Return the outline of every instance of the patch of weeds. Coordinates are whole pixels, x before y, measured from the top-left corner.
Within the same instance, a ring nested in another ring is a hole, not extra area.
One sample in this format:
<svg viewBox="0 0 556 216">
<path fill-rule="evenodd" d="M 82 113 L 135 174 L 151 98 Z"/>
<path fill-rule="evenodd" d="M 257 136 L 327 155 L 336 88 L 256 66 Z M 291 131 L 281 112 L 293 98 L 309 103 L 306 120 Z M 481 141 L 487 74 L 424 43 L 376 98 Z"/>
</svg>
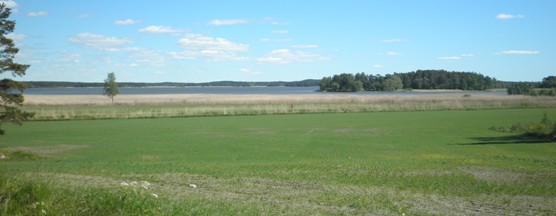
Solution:
<svg viewBox="0 0 556 216">
<path fill-rule="evenodd" d="M 0 160 L 36 160 L 41 158 L 41 157 L 33 153 L 23 151 L 19 150 L 13 151 L 6 150 L 2 150 L 1 152 L 0 150 Z"/>
<path fill-rule="evenodd" d="M 145 181 L 140 183 L 134 182 L 126 183 L 116 190 L 104 188 L 64 188 L 54 187 L 45 183 L 37 182 L 4 175 L 0 175 L 0 215 L 167 215 L 172 214 L 173 206 L 168 209 L 162 209 L 161 207 L 165 201 L 159 199 L 157 194 L 153 193 L 148 190 L 151 184 Z"/>
<path fill-rule="evenodd" d="M 154 215 L 161 214 L 158 201 L 157 203 L 158 194 L 150 193 L 145 188 L 147 188 L 143 182 L 140 187 L 130 186 L 122 187 L 114 192 L 102 190 L 92 189 L 85 190 L 80 193 L 82 194 L 79 198 L 79 202 L 82 207 L 81 212 L 92 215 L 128 214 L 139 215 Z"/>
<path fill-rule="evenodd" d="M 42 185 L 36 183 L 19 181 L 15 179 L 0 175 L 0 215 L 46 215 L 49 211 L 49 206 L 46 201 L 51 194 L 50 190 Z"/>
</svg>

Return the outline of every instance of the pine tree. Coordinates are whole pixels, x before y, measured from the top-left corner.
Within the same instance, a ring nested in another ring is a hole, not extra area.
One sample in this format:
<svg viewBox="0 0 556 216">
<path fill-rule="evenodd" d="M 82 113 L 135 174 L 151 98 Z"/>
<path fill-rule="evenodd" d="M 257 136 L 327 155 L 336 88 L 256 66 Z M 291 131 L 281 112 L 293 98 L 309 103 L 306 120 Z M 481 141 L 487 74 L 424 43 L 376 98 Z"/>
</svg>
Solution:
<svg viewBox="0 0 556 216">
<path fill-rule="evenodd" d="M 26 112 L 21 110 L 24 101 L 24 97 L 22 93 L 25 88 L 24 84 L 5 77 L 4 79 L 0 80 L 0 135 L 4 134 L 5 130 L 1 127 L 3 123 L 11 123 L 20 124 L 24 121 L 32 118 L 33 113 Z M 12 61 L 14 57 L 18 53 L 19 49 L 15 47 L 14 41 L 6 36 L 10 33 L 14 31 L 15 25 L 15 21 L 7 19 L 11 15 L 11 10 L 3 2 L 0 6 L 0 74 L 9 73 L 14 77 L 23 76 L 30 65 L 19 64 Z"/>
</svg>

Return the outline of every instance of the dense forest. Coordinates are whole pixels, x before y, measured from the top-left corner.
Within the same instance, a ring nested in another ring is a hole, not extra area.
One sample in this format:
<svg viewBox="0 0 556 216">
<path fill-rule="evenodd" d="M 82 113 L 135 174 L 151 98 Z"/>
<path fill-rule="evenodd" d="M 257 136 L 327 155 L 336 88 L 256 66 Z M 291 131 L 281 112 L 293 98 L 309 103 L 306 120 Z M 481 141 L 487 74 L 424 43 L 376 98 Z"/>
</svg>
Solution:
<svg viewBox="0 0 556 216">
<path fill-rule="evenodd" d="M 222 86 L 239 87 L 251 87 L 256 86 L 279 87 L 295 87 L 318 86 L 320 81 L 316 79 L 306 79 L 308 80 L 285 82 L 287 81 L 259 82 L 249 82 L 227 81 L 222 81 L 198 83 L 190 83 L 168 82 L 151 83 L 127 82 L 118 82 L 118 87 L 158 87 L 162 86 L 169 87 L 218 87 Z M 31 81 L 26 82 L 22 82 L 29 88 L 49 88 L 92 87 L 103 87 L 105 83 L 97 82 L 99 83 L 87 82 L 73 82 Z"/>
<path fill-rule="evenodd" d="M 395 91 L 399 89 L 449 89 L 472 90 L 483 90 L 495 88 L 503 88 L 504 84 L 496 79 L 476 73 L 470 72 L 451 72 L 443 70 L 419 70 L 413 72 L 388 74 L 384 76 L 378 75 L 368 75 L 364 73 L 350 74 L 345 73 L 328 77 L 322 78 L 319 85 L 320 91 L 341 92 L 370 91 Z"/>
</svg>

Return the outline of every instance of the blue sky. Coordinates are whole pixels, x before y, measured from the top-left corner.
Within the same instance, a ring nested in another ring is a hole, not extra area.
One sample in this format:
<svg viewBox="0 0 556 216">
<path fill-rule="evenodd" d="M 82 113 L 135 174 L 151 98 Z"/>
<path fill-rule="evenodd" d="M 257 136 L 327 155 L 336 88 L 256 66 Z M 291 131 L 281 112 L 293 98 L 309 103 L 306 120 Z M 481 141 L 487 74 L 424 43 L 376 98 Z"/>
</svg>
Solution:
<svg viewBox="0 0 556 216">
<path fill-rule="evenodd" d="M 118 81 L 141 82 L 200 82 L 225 80 L 246 81 L 290 81 L 327 76 L 340 73 L 356 73 L 387 74 L 395 72 L 408 72 L 420 69 L 440 69 L 477 72 L 506 81 L 539 81 L 544 77 L 556 74 L 556 0 L 455 0 L 451 1 L 429 0 L 367 0 L 274 1 L 228 0 L 224 1 L 200 0 L 117 1 L 111 0 L 0 0 L 13 9 L 11 19 L 17 20 L 16 31 L 10 35 L 20 49 L 16 61 L 31 65 L 26 75 L 17 80 L 102 82 L 109 72 L 115 72 Z"/>
</svg>

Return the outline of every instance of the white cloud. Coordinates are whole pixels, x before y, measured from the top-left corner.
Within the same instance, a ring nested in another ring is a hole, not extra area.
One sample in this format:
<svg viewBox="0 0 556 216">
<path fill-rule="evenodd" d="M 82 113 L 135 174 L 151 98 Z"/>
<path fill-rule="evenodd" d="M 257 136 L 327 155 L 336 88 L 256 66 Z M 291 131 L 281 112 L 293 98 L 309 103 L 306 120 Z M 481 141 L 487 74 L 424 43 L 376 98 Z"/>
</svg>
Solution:
<svg viewBox="0 0 556 216">
<path fill-rule="evenodd" d="M 248 22 L 247 20 L 239 19 L 231 19 L 229 20 L 213 20 L 208 23 L 208 25 L 216 26 L 227 25 L 232 25 L 247 24 Z"/>
<path fill-rule="evenodd" d="M 259 75 L 263 73 L 256 71 L 252 71 L 254 70 L 247 68 L 243 67 L 238 70 L 242 73 L 244 73 L 252 75 Z"/>
<path fill-rule="evenodd" d="M 202 57 L 211 58 L 217 60 L 244 60 L 247 58 L 238 56 L 239 53 L 248 51 L 249 47 L 248 45 L 236 43 L 223 38 L 215 38 L 204 36 L 200 34 L 187 34 L 177 42 L 187 51 L 185 52 L 177 52 L 173 53 L 174 57 L 181 59 L 190 59 L 198 57 Z"/>
<path fill-rule="evenodd" d="M 471 58 L 476 56 L 475 54 L 471 54 L 467 53 L 469 54 L 462 54 L 458 56 L 446 56 L 438 57 L 439 60 L 462 60 Z"/>
<path fill-rule="evenodd" d="M 272 51 L 264 57 L 258 58 L 256 60 L 261 63 L 280 64 L 286 64 L 298 62 L 308 62 L 325 61 L 330 59 L 319 54 L 300 51 L 291 51 L 287 49 L 280 49 Z"/>
<path fill-rule="evenodd" d="M 113 23 L 116 25 L 130 25 L 138 23 L 138 21 L 136 20 L 130 19 L 126 19 L 124 20 L 117 20 Z"/>
<path fill-rule="evenodd" d="M 287 22 L 273 21 L 270 23 L 273 25 L 287 25 L 290 23 Z"/>
<path fill-rule="evenodd" d="M 64 51 L 60 54 L 62 54 L 60 57 L 55 59 L 56 62 L 65 63 L 65 64 L 72 63 L 80 63 L 82 58 L 82 55 L 78 53 L 72 53 L 65 51 Z"/>
<path fill-rule="evenodd" d="M 228 51 L 232 51 L 236 52 L 247 51 L 248 47 L 247 45 L 234 43 L 226 39 L 222 38 L 214 38 L 205 36 L 198 34 L 188 34 L 178 41 L 185 49 L 192 50 L 205 50 Z"/>
<path fill-rule="evenodd" d="M 288 61 L 283 59 L 284 58 L 272 57 L 263 57 L 261 58 L 257 58 L 257 61 L 262 63 L 266 63 L 281 64 L 285 64 L 289 63 Z"/>
<path fill-rule="evenodd" d="M 373 68 L 378 69 L 384 68 L 384 66 L 380 64 L 376 64 L 372 66 Z"/>
<path fill-rule="evenodd" d="M 391 56 L 399 56 L 403 54 L 399 53 L 396 52 L 391 51 L 389 51 L 391 52 L 387 52 L 386 55 Z"/>
<path fill-rule="evenodd" d="M 197 59 L 200 55 L 195 52 L 190 51 L 178 52 L 172 51 L 174 52 L 169 52 L 168 54 L 175 59 L 182 60 L 190 60 Z"/>
<path fill-rule="evenodd" d="M 440 57 L 437 59 L 442 60 L 459 60 L 464 59 L 460 56 L 443 56 L 445 57 Z"/>
<path fill-rule="evenodd" d="M 166 53 L 158 51 L 146 49 L 141 49 L 135 52 L 133 52 L 128 56 L 135 60 L 131 64 L 127 65 L 133 67 L 141 66 L 145 66 L 164 67 L 168 56 Z"/>
<path fill-rule="evenodd" d="M 17 3 L 15 1 L 11 0 L 2 0 L 1 2 L 0 0 L 0 4 L 2 3 L 6 5 L 6 7 L 11 8 L 13 8 L 17 6 Z"/>
<path fill-rule="evenodd" d="M 290 23 L 282 21 L 278 21 L 271 17 L 266 17 L 263 22 L 272 24 L 273 25 L 287 25 Z"/>
<path fill-rule="evenodd" d="M 35 12 L 30 12 L 26 15 L 29 16 L 33 17 L 42 16 L 47 16 L 48 14 L 48 12 L 44 11 L 39 11 Z"/>
<path fill-rule="evenodd" d="M 382 40 L 383 43 L 399 43 L 404 42 L 408 42 L 411 40 L 405 39 L 385 39 L 387 40 Z"/>
<path fill-rule="evenodd" d="M 292 46 L 292 48 L 301 49 L 311 49 L 320 47 L 317 45 L 311 44 L 307 44 L 305 45 L 296 45 Z"/>
<path fill-rule="evenodd" d="M 135 68 L 141 66 L 141 65 L 135 62 L 131 62 L 133 63 L 117 63 L 116 66 L 126 68 Z"/>
<path fill-rule="evenodd" d="M 11 34 L 6 35 L 6 37 L 11 39 L 14 40 L 21 40 L 26 38 L 28 36 L 24 34 L 9 33 Z"/>
<path fill-rule="evenodd" d="M 80 33 L 73 37 L 69 38 L 69 42 L 82 45 L 87 48 L 100 50 L 107 51 L 116 51 L 129 50 L 134 48 L 126 48 L 122 46 L 133 42 L 132 40 L 125 38 L 121 38 L 115 37 L 96 34 L 90 33 Z"/>
<path fill-rule="evenodd" d="M 294 39 L 288 38 L 261 38 L 260 41 L 263 42 L 268 42 L 281 43 L 285 43 L 290 42 Z"/>
<path fill-rule="evenodd" d="M 541 53 L 539 51 L 525 50 L 505 50 L 507 51 L 503 51 L 497 52 L 497 54 L 508 55 L 536 55 Z"/>
<path fill-rule="evenodd" d="M 89 18 L 93 15 L 85 13 L 83 14 L 81 14 L 77 17 L 80 19 L 84 19 Z"/>
<path fill-rule="evenodd" d="M 275 34 L 287 34 L 288 32 L 288 30 L 274 30 L 270 33 Z"/>
<path fill-rule="evenodd" d="M 222 51 L 212 50 L 201 50 L 199 51 L 191 51 L 175 52 L 171 52 L 169 53 L 173 58 L 181 60 L 191 60 L 201 58 L 206 58 L 211 59 L 217 61 L 244 61 L 249 59 L 246 57 L 239 56 L 238 53 Z"/>
<path fill-rule="evenodd" d="M 148 33 L 158 34 L 173 33 L 179 33 L 184 31 L 180 29 L 175 29 L 171 27 L 165 26 L 149 26 L 145 28 L 139 30 L 139 32 Z"/>
<path fill-rule="evenodd" d="M 498 14 L 496 17 L 496 19 L 503 20 L 517 19 L 524 18 L 524 16 L 522 15 L 515 15 L 507 14 L 501 13 L 503 14 Z"/>
</svg>

